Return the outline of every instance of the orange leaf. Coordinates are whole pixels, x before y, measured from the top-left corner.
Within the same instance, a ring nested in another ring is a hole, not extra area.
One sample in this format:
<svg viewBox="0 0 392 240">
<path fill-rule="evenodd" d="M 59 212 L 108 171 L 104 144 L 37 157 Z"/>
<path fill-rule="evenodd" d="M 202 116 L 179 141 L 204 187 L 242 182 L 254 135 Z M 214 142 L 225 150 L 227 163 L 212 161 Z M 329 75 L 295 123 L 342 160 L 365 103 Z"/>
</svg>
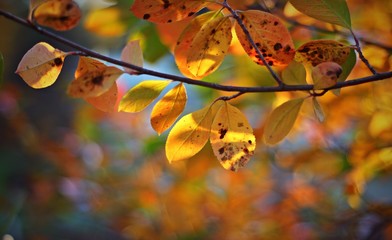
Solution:
<svg viewBox="0 0 392 240">
<path fill-rule="evenodd" d="M 118 77 L 124 72 L 119 69 L 114 67 L 104 65 L 104 64 L 96 60 L 85 57 L 80 57 L 79 63 L 77 69 L 75 73 L 75 78 L 68 87 L 68 94 L 73 97 L 80 97 L 85 98 L 98 96 L 109 90 L 115 82 Z"/>
<path fill-rule="evenodd" d="M 208 12 L 198 16 L 192 20 L 186 28 L 185 28 L 177 42 L 177 44 L 174 50 L 174 55 L 176 63 L 181 73 L 187 77 L 198 79 L 202 78 L 202 76 L 197 77 L 192 74 L 188 68 L 188 57 L 191 53 L 190 54 L 191 45 L 196 36 L 201 30 L 203 26 L 214 19 L 214 18 L 224 16 L 221 14 L 217 14 L 217 12 Z"/>
<path fill-rule="evenodd" d="M 104 112 L 113 112 L 116 104 L 118 95 L 118 90 L 117 85 L 115 82 L 110 89 L 102 94 L 96 97 L 89 97 L 84 99 L 96 108 Z"/>
<path fill-rule="evenodd" d="M 206 5 L 205 1 L 200 0 L 196 1 L 182 0 L 174 0 L 170 1 L 164 0 L 135 0 L 133 6 L 132 4 L 131 10 L 136 17 L 153 22 L 158 23 L 168 23 L 178 21 L 189 17 L 193 15 Z"/>
<path fill-rule="evenodd" d="M 273 15 L 272 14 L 255 10 L 250 10 L 239 13 L 239 14 L 245 26 L 248 30 L 253 40 L 267 62 L 271 66 L 288 64 L 294 58 L 294 47 L 292 39 L 289 32 L 280 19 Z M 236 24 L 235 28 L 238 38 L 247 54 L 258 64 L 263 65 L 263 63 L 255 50 L 251 45 L 239 24 Z"/>
<path fill-rule="evenodd" d="M 38 24 L 52 28 L 59 31 L 65 31 L 74 28 L 78 23 L 81 17 L 81 11 L 78 5 L 74 1 L 70 0 L 50 0 L 44 2 L 36 7 L 33 12 L 33 18 Z"/>
</svg>

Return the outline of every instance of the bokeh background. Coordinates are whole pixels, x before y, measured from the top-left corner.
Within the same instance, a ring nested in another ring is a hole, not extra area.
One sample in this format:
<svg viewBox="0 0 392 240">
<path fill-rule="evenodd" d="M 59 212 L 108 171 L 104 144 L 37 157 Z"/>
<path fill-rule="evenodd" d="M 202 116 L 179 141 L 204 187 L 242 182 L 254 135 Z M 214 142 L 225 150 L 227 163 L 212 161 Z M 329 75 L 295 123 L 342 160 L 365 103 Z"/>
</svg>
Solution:
<svg viewBox="0 0 392 240">
<path fill-rule="evenodd" d="M 67 57 L 62 73 L 54 85 L 46 89 L 36 90 L 28 87 L 14 72 L 24 53 L 38 42 L 44 41 L 66 52 L 72 49 L 0 16 L 0 52 L 4 58 L 4 71 L 0 88 L 0 236 L 3 240 L 22 239 L 44 240 L 55 239 L 304 239 L 392 239 L 392 88 L 391 79 L 344 89 L 339 97 L 329 93 L 319 99 L 327 117 L 324 123 L 319 123 L 315 118 L 310 102 L 305 104 L 293 130 L 285 141 L 274 147 L 264 146 L 260 139 L 265 119 L 271 109 L 286 100 L 295 97 L 297 93 L 245 94 L 231 103 L 244 111 L 254 128 L 259 142 L 255 155 L 245 168 L 236 173 L 224 170 L 215 158 L 209 145 L 193 158 L 185 162 L 169 164 L 165 157 L 164 148 L 167 132 L 159 136 L 151 128 L 149 122 L 150 108 L 138 114 L 103 113 L 81 99 L 73 99 L 66 95 L 67 84 L 72 80 L 78 57 Z M 57 33 L 95 51 L 117 58 L 128 39 L 141 39 L 147 67 L 166 72 L 178 73 L 170 51 L 185 23 L 158 26 L 136 19 L 129 11 L 132 0 L 102 1 L 85 0 L 79 2 L 84 14 L 80 26 L 70 31 Z M 363 39 L 363 52 L 377 71 L 391 71 L 392 33 L 392 2 L 388 0 L 348 0 L 355 32 Z M 287 23 L 297 47 L 308 40 L 324 38 L 354 42 L 347 35 L 337 33 L 335 28 L 299 14 L 286 5 L 286 1 L 249 1 L 230 1 L 236 9 L 261 8 L 265 4 L 276 13 L 291 20 Z M 234 46 L 220 69 L 205 80 L 227 84 L 253 86 L 274 84 L 266 70 L 250 61 L 240 48 Z M 187 85 L 189 100 L 185 113 L 199 109 L 225 93 Z M 29 1 L 1 0 L 0 8 L 21 17 L 27 17 Z M 118 81 L 121 95 L 141 80 L 154 79 L 148 76 L 122 76 Z M 359 60 L 349 79 L 370 75 L 369 70 Z"/>
</svg>

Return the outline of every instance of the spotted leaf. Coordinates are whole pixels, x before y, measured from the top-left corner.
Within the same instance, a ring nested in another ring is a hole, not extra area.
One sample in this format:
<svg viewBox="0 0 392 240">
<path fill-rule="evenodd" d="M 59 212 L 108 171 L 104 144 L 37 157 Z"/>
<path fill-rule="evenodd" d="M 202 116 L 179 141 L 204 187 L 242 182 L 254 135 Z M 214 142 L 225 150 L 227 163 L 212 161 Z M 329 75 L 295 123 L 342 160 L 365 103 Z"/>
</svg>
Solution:
<svg viewBox="0 0 392 240">
<path fill-rule="evenodd" d="M 201 78 L 208 75 L 213 72 L 219 67 L 227 53 L 229 47 L 232 39 L 232 35 L 231 31 L 232 25 L 230 18 L 221 16 L 223 17 L 218 17 L 204 24 L 200 30 L 196 33 L 190 46 L 187 58 L 187 67 L 190 73 L 197 78 Z"/>
<path fill-rule="evenodd" d="M 253 40 L 268 64 L 272 66 L 279 65 L 286 65 L 294 58 L 294 45 L 290 33 L 279 18 L 269 13 L 255 10 L 249 10 L 239 13 L 239 14 L 245 26 L 248 30 Z M 235 30 L 239 40 L 246 53 L 258 64 L 263 65 L 263 63 L 257 52 L 250 43 L 248 39 L 240 25 L 236 23 Z"/>
<path fill-rule="evenodd" d="M 218 159 L 223 167 L 228 170 L 236 171 L 247 163 L 254 152 L 256 144 L 252 128 L 246 118 L 241 112 L 241 111 L 228 103 L 226 101 L 217 112 L 211 128 L 210 142 L 215 155 Z"/>
<path fill-rule="evenodd" d="M 297 49 L 295 56 L 295 60 L 302 63 L 313 66 L 313 67 L 323 62 L 334 62 L 341 65 L 345 62 L 350 53 L 351 47 L 337 41 L 333 40 L 314 40 L 304 44 Z"/>
<path fill-rule="evenodd" d="M 38 24 L 52 28 L 59 31 L 64 31 L 69 30 L 73 28 L 78 24 L 82 14 L 80 9 L 76 2 L 72 0 L 49 0 L 43 2 L 36 7 L 33 11 L 32 16 L 33 18 Z"/>
<path fill-rule="evenodd" d="M 75 78 L 70 84 L 67 91 L 70 96 L 75 97 L 87 98 L 92 97 L 96 97 L 104 93 L 110 89 L 120 75 L 124 72 L 115 67 L 107 66 L 100 62 L 96 60 L 90 58 L 84 57 L 80 57 L 77 69 L 75 72 Z"/>
<path fill-rule="evenodd" d="M 53 84 L 56 80 L 60 73 L 63 66 L 65 56 L 68 54 L 66 53 L 54 48 L 49 44 L 44 42 L 40 42 L 34 46 L 24 55 L 17 68 L 16 73 L 20 75 L 23 79 L 30 87 L 38 89 L 47 87 Z"/>
<path fill-rule="evenodd" d="M 185 19 L 193 15 L 206 5 L 206 1 L 198 0 L 199 1 L 179 0 L 135 0 L 131 8 L 132 13 L 137 17 L 151 22 L 158 23 L 169 23 Z"/>
<path fill-rule="evenodd" d="M 189 71 L 188 66 L 188 57 L 190 53 L 190 47 L 194 39 L 196 34 L 200 31 L 202 27 L 210 21 L 217 17 L 222 17 L 223 15 L 216 12 L 211 11 L 200 15 L 193 19 L 187 26 L 181 34 L 179 38 L 175 47 L 174 52 L 175 61 L 179 69 L 183 75 L 192 78 L 196 79 L 200 79 L 202 77 L 196 77 Z"/>
</svg>

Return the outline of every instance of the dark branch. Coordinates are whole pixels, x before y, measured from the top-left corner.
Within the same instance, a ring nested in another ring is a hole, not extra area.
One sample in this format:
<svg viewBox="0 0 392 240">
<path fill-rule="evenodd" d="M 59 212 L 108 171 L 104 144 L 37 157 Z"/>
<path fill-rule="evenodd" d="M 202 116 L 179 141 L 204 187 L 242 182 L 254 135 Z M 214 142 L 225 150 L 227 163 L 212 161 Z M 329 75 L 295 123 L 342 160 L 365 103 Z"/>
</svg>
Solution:
<svg viewBox="0 0 392 240">
<path fill-rule="evenodd" d="M 64 44 L 81 52 L 74 52 L 80 55 L 87 56 L 109 62 L 116 65 L 132 69 L 138 72 L 138 73 L 176 81 L 186 83 L 191 85 L 195 85 L 228 92 L 238 92 L 240 95 L 244 93 L 278 92 L 291 91 L 309 91 L 313 89 L 313 85 L 290 85 L 268 86 L 251 87 L 237 86 L 230 86 L 196 80 L 175 75 L 159 72 L 144 68 L 128 63 L 103 55 L 82 46 L 40 27 L 26 20 L 16 16 L 4 10 L 0 9 L 0 14 L 8 19 L 34 30 L 43 35 L 47 36 L 56 41 Z M 388 72 L 382 73 L 377 73 L 371 76 L 340 82 L 333 86 L 324 90 L 329 90 L 343 88 L 361 84 L 383 80 L 390 78 L 392 78 L 392 71 Z"/>
</svg>

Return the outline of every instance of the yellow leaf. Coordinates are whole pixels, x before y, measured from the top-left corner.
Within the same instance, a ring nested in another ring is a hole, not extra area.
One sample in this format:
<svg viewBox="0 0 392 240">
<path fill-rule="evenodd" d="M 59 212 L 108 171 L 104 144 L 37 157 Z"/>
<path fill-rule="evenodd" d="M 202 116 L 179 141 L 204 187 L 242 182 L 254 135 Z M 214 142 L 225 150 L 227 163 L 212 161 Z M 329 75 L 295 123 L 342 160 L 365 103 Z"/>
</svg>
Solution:
<svg viewBox="0 0 392 240">
<path fill-rule="evenodd" d="M 77 3 L 72 0 L 48 0 L 39 5 L 34 9 L 32 14 L 33 18 L 38 24 L 52 28 L 59 31 L 65 31 L 74 28 L 78 23 L 81 17 L 81 11 Z"/>
<path fill-rule="evenodd" d="M 138 40 L 132 40 L 134 41 L 129 41 L 125 47 L 123 49 L 121 55 L 121 60 L 128 63 L 141 67 L 143 67 L 143 54 L 140 45 L 140 41 Z M 137 74 L 137 71 L 128 68 L 124 68 L 125 71 L 130 74 Z"/>
<path fill-rule="evenodd" d="M 53 84 L 56 80 L 61 71 L 64 62 L 64 58 L 68 54 L 66 53 L 54 48 L 48 44 L 44 42 L 40 42 L 34 46 L 24 55 L 17 68 L 16 73 L 20 75 L 23 79 L 30 87 L 38 89 L 47 87 Z"/>
<path fill-rule="evenodd" d="M 200 15 L 193 19 L 184 30 L 181 35 L 177 42 L 176 46 L 174 50 L 174 55 L 176 63 L 179 69 L 183 75 L 187 77 L 196 79 L 200 79 L 202 77 L 197 77 L 192 74 L 189 70 L 187 66 L 187 59 L 190 52 L 190 46 L 195 36 L 201 29 L 203 25 L 210 21 L 214 19 L 214 17 L 222 16 L 222 14 L 217 14 L 217 12 L 212 12 L 212 11 Z"/>
<path fill-rule="evenodd" d="M 210 132 L 212 123 L 216 112 L 223 103 L 223 101 L 219 101 L 210 106 L 204 108 L 184 116 L 176 123 L 170 132 L 167 139 L 165 147 L 166 153 L 167 158 L 170 163 L 177 161 L 184 160 L 188 159 L 198 153 L 204 146 L 207 142 L 210 136 Z"/>
<path fill-rule="evenodd" d="M 211 128 L 210 142 L 215 155 L 218 159 L 223 167 L 228 170 L 236 171 L 247 163 L 254 152 L 256 144 L 255 137 L 253 134 L 253 130 L 246 118 L 241 112 L 241 111 L 228 103 L 226 101 L 217 112 Z"/>
<path fill-rule="evenodd" d="M 84 99 L 96 108 L 104 112 L 113 112 L 117 101 L 118 91 L 117 85 L 115 82 L 110 89 L 102 94 L 96 97 L 92 97 L 86 98 Z"/>
<path fill-rule="evenodd" d="M 333 40 L 315 40 L 306 43 L 299 47 L 295 55 L 295 60 L 301 63 L 308 64 L 314 67 L 321 63 L 326 62 L 334 62 L 341 65 L 345 62 L 350 53 L 350 46 L 347 46 L 337 41 Z"/>
<path fill-rule="evenodd" d="M 169 23 L 181 20 L 189 17 L 193 15 L 206 5 L 205 1 L 200 0 L 196 1 L 182 0 L 167 1 L 155 0 L 135 0 L 131 8 L 132 13 L 137 17 L 146 20 L 156 23 Z"/>
<path fill-rule="evenodd" d="M 270 66 L 283 65 L 290 63 L 294 56 L 294 45 L 290 33 L 279 18 L 269 13 L 256 10 L 249 10 L 239 13 L 239 14 L 245 26 L 248 30 L 253 40 L 267 62 Z M 248 40 L 244 32 L 240 26 L 236 24 L 235 28 L 238 38 L 246 53 L 258 64 L 263 65 L 263 63 L 255 50 Z"/>
<path fill-rule="evenodd" d="M 99 96 L 104 93 L 110 89 L 117 79 L 124 72 L 119 69 L 111 66 L 107 66 L 100 62 L 96 60 L 90 58 L 84 57 L 80 57 L 77 69 L 75 72 L 75 78 L 68 87 L 67 93 L 73 97 L 79 97 L 84 98 L 95 97 Z"/>
<path fill-rule="evenodd" d="M 286 102 L 282 104 L 272 111 L 265 124 L 263 136 L 265 143 L 272 145 L 276 144 L 282 140 L 289 132 L 293 126 L 298 115 L 300 109 L 305 98 L 300 98 L 298 99 L 294 99 Z"/>
<path fill-rule="evenodd" d="M 187 60 L 187 67 L 190 73 L 197 78 L 201 78 L 215 71 L 219 67 L 228 51 L 232 38 L 231 27 L 232 29 L 232 23 L 229 17 L 225 17 L 221 16 L 213 19 L 204 24 L 194 37 L 189 49 Z"/>
<path fill-rule="evenodd" d="M 169 128 L 183 111 L 185 107 L 187 101 L 187 97 L 186 90 L 183 84 L 181 83 L 175 87 L 168 92 L 154 107 L 151 114 L 151 124 L 154 130 L 159 134 L 160 134 Z"/>
<path fill-rule="evenodd" d="M 99 9 L 89 11 L 83 26 L 88 30 L 100 36 L 107 37 L 118 37 L 122 36 L 125 32 L 127 27 L 125 23 L 121 19 L 121 13 L 119 9 L 114 7 L 109 8 Z"/>
<path fill-rule="evenodd" d="M 128 112 L 139 112 L 146 108 L 150 103 L 158 97 L 163 90 L 171 81 L 169 80 L 163 80 L 159 81 L 153 80 L 145 81 L 138 84 L 126 93 L 120 102 L 119 111 Z"/>
</svg>

